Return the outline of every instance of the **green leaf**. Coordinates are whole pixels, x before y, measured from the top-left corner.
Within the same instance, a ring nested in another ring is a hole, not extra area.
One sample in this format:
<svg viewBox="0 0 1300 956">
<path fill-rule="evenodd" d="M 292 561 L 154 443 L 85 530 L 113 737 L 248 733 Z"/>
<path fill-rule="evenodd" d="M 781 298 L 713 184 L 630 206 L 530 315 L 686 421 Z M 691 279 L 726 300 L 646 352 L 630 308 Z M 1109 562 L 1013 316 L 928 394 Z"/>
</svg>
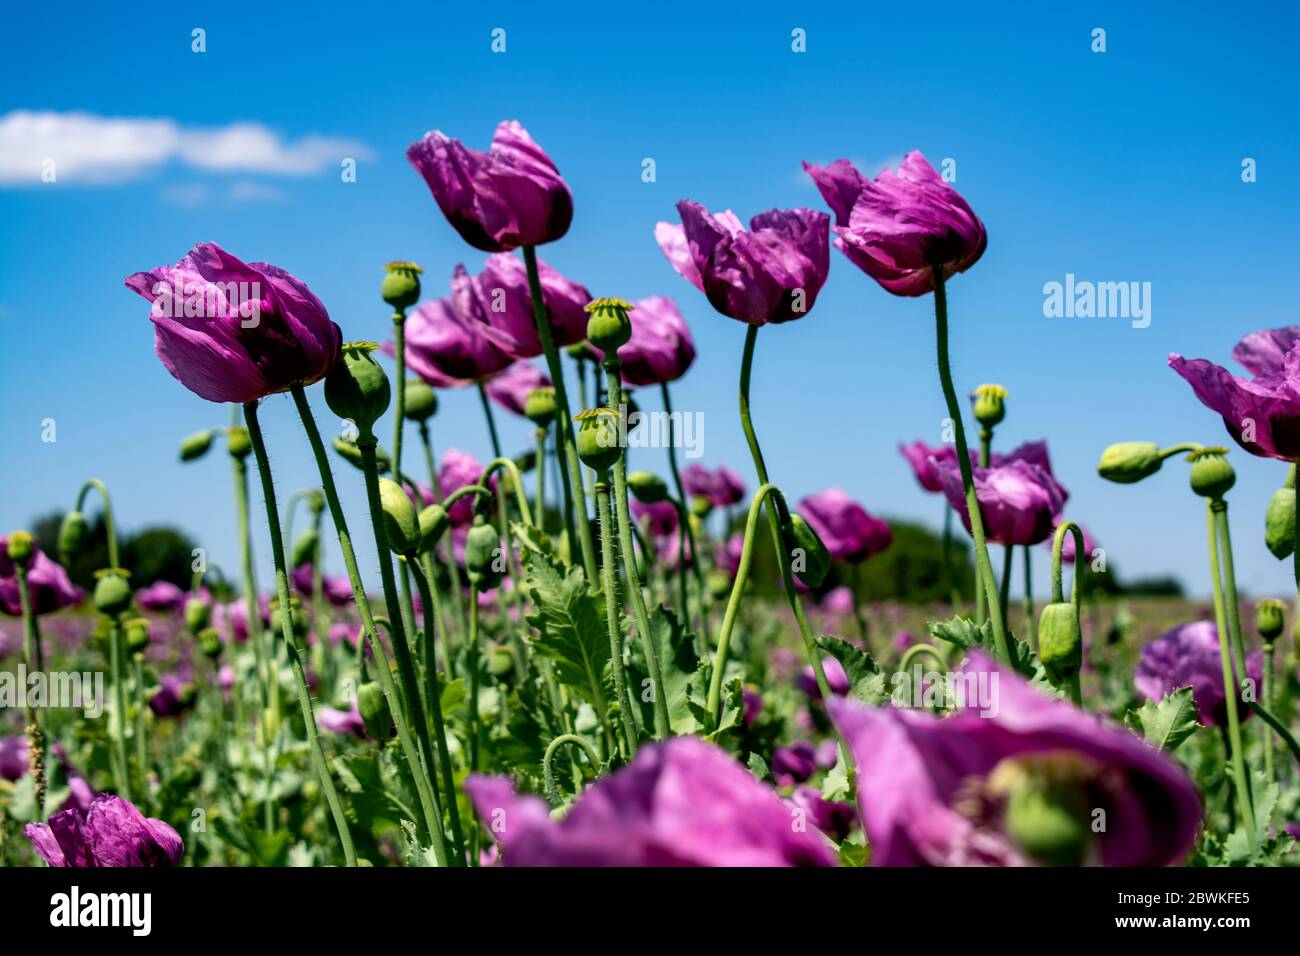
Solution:
<svg viewBox="0 0 1300 956">
<path fill-rule="evenodd" d="M 761 755 L 755 752 L 751 752 L 748 759 L 747 764 L 750 771 L 755 778 L 760 781 L 766 779 L 770 773 L 768 765 Z"/>
<path fill-rule="evenodd" d="M 655 691 L 664 694 L 672 732 L 679 735 L 694 733 L 700 726 L 689 705 L 690 687 L 698 666 L 693 638 L 673 612 L 661 606 L 654 609 L 650 616 L 650 632 L 665 686 Z"/>
<path fill-rule="evenodd" d="M 743 692 L 743 685 L 740 677 L 734 677 L 723 684 L 721 696 L 721 711 L 717 725 L 706 736 L 706 740 L 715 741 L 724 733 L 740 726 L 742 722 L 744 709 Z"/>
<path fill-rule="evenodd" d="M 1189 685 L 1167 694 L 1160 702 L 1148 700 L 1133 715 L 1146 740 L 1158 749 L 1174 750 L 1199 727 L 1192 689 Z"/>
<path fill-rule="evenodd" d="M 449 681 L 440 678 L 440 710 L 444 717 L 448 718 L 455 714 L 468 698 L 468 694 L 464 678 L 459 678 Z"/>
<path fill-rule="evenodd" d="M 529 561 L 531 555 L 535 554 L 550 558 L 555 556 L 554 546 L 549 536 L 538 528 L 518 522 L 512 522 L 510 526 L 513 535 L 523 550 L 522 557 L 526 565 Z"/>
<path fill-rule="evenodd" d="M 850 642 L 830 636 L 822 636 L 816 640 L 817 646 L 831 655 L 841 664 L 850 682 L 850 695 L 873 706 L 880 706 L 888 702 L 890 696 L 885 675 L 871 656 Z"/>
<path fill-rule="evenodd" d="M 997 661 L 998 654 L 991 621 L 987 620 L 977 626 L 971 619 L 957 616 L 946 621 L 938 622 L 928 622 L 928 630 L 933 637 L 943 640 L 964 651 L 981 648 Z M 1011 666 L 1018 672 L 1038 683 L 1045 682 L 1045 674 L 1036 656 L 1028 644 L 1019 640 L 1008 630 L 1006 635 L 1011 656 Z"/>
<path fill-rule="evenodd" d="M 557 678 L 587 700 L 595 702 L 607 699 L 609 683 L 607 671 L 610 660 L 609 638 L 604 618 L 604 601 L 600 595 L 589 588 L 582 570 L 576 567 L 563 568 L 551 555 L 539 554 L 530 563 L 524 586 L 536 609 L 527 620 L 539 632 L 534 644 L 538 652 L 554 662 Z"/>
</svg>

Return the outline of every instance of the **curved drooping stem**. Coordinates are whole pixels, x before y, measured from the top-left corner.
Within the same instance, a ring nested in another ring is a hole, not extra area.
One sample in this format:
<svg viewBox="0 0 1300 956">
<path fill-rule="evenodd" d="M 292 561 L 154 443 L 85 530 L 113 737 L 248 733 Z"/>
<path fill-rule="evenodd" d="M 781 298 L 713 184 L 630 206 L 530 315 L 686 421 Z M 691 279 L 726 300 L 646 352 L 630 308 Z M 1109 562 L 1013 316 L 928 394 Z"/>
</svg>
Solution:
<svg viewBox="0 0 1300 956">
<path fill-rule="evenodd" d="M 599 774 L 601 763 L 595 751 L 586 740 L 576 734 L 566 733 L 557 736 L 549 743 L 544 753 L 542 764 L 543 770 L 544 788 L 552 807 L 557 807 L 564 801 L 556 785 L 552 768 L 554 754 L 561 745 L 572 744 L 579 747 L 587 757 L 594 774 Z"/>
<path fill-rule="evenodd" d="M 958 465 L 962 479 L 974 546 L 977 571 L 977 584 L 982 580 L 998 656 L 1005 663 L 1010 663 L 1011 655 L 1000 606 L 997 586 L 990 563 L 981 514 L 979 509 L 961 412 L 952 379 L 949 354 L 947 305 L 943 266 L 934 268 L 934 301 L 935 305 L 937 353 L 940 378 L 949 416 L 953 423 Z"/>
<path fill-rule="evenodd" d="M 1266 707 L 1257 702 L 1253 702 L 1248 705 L 1254 713 L 1262 719 L 1284 742 L 1299 765 L 1300 763 L 1300 744 L 1281 720 Z"/>
<path fill-rule="evenodd" d="M 948 666 L 948 661 L 945 655 L 935 646 L 924 643 L 917 643 L 907 649 L 900 660 L 898 672 L 906 673 L 911 664 L 918 656 L 929 656 L 942 668 L 946 670 Z"/>
<path fill-rule="evenodd" d="M 599 529 L 602 551 L 602 577 L 611 660 L 611 668 L 614 677 L 615 693 L 621 716 L 622 734 L 618 739 L 624 760 L 636 750 L 637 735 L 632 713 L 623 656 L 622 625 L 617 587 L 617 573 L 618 563 L 615 551 L 615 531 L 609 496 L 608 473 L 599 476 L 594 486 L 597 502 Z M 664 696 L 658 692 L 655 697 Z"/>
<path fill-rule="evenodd" d="M 1075 630 L 1082 641 L 1081 616 L 1081 580 L 1083 572 L 1086 545 L 1082 529 L 1075 521 L 1063 521 L 1058 524 L 1053 539 L 1051 566 L 1051 599 L 1053 603 L 1063 603 L 1063 545 L 1066 534 L 1072 534 L 1075 541 L 1075 556 L 1070 603 L 1072 607 L 1075 620 Z M 1082 707 L 1080 667 L 1071 676 L 1069 687 L 1072 701 L 1077 707 Z M 1030 557 L 1026 552 L 1025 559 L 1027 565 Z"/>
<path fill-rule="evenodd" d="M 256 401 L 244 403 L 245 419 L 260 474 L 276 572 L 281 630 L 294 676 L 311 755 L 321 788 L 332 815 L 342 845 L 346 866 L 356 866 L 357 859 L 347 819 L 333 781 L 326 756 L 320 740 L 309 689 L 291 621 L 289 583 L 273 480 L 268 457 L 257 416 Z"/>
<path fill-rule="evenodd" d="M 115 528 L 115 522 L 111 498 L 105 483 L 101 480 L 94 477 L 85 482 L 79 491 L 76 501 L 76 511 L 84 511 L 84 500 L 92 488 L 98 492 L 101 498 L 105 527 L 109 564 L 113 568 L 120 568 L 118 541 Z"/>
</svg>

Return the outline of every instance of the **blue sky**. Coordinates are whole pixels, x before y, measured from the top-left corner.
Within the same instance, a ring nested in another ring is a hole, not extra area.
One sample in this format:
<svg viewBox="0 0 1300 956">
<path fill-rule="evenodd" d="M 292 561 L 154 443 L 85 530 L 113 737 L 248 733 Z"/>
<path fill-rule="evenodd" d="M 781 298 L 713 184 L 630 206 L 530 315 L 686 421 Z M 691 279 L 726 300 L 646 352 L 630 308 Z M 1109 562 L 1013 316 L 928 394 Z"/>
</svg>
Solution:
<svg viewBox="0 0 1300 956">
<path fill-rule="evenodd" d="M 734 406 L 744 327 L 715 313 L 662 259 L 651 232 L 682 197 L 749 216 L 773 206 L 824 205 L 799 164 L 849 157 L 873 173 L 911 148 L 957 162 L 957 185 L 988 226 L 984 259 L 949 285 L 957 387 L 1000 381 L 1011 394 L 998 445 L 1047 436 L 1057 474 L 1072 493 L 1067 513 L 1090 526 L 1124 576 L 1176 573 L 1193 592 L 1206 593 L 1203 508 L 1187 491 L 1181 463 L 1139 487 L 1108 486 L 1094 474 L 1101 448 L 1118 439 L 1227 441 L 1223 427 L 1165 364 L 1170 351 L 1222 360 L 1245 331 L 1295 322 L 1297 106 L 1289 45 L 1300 23 L 1295 5 L 1111 4 L 943 4 L 929 13 L 899 4 L 837 12 L 787 4 L 572 5 L 563 15 L 540 5 L 362 5 L 328 16 L 317 5 L 228 3 L 194 12 L 97 4 L 21 5 L 8 13 L 0 57 L 0 529 L 9 530 L 54 507 L 68 508 L 82 479 L 95 474 L 110 483 L 123 527 L 170 521 L 187 528 L 229 572 L 237 567 L 225 455 L 182 467 L 175 458 L 178 438 L 229 416 L 176 384 L 153 355 L 146 304 L 121 286 L 124 275 L 180 258 L 195 241 L 214 240 L 244 259 L 273 261 L 306 280 L 351 340 L 385 337 L 388 313 L 377 295 L 383 262 L 409 257 L 426 267 L 425 290 L 440 294 L 456 262 L 475 270 L 483 258 L 449 229 L 403 151 L 431 127 L 483 149 L 500 119 L 519 118 L 556 161 L 576 196 L 572 230 L 541 257 L 599 294 L 675 296 L 695 334 L 700 358 L 674 390 L 678 408 L 705 413 L 705 460 L 753 476 Z M 943 405 L 935 369 L 930 299 L 895 299 L 834 251 L 828 284 L 806 319 L 761 332 L 755 371 L 755 418 L 773 477 L 795 498 L 837 483 L 873 511 L 938 524 L 942 505 L 919 490 L 894 446 L 917 437 L 937 442 Z M 1285 466 L 1234 452 L 1240 481 L 1231 495 L 1240 586 L 1252 594 L 1286 592 L 1291 571 L 1262 548 L 1263 509 Z M 51 111 L 75 141 L 74 111 L 99 119 L 162 120 L 106 157 L 64 138 L 54 150 L 59 181 L 42 184 L 19 170 L 18 111 Z M 1043 283 L 1079 279 L 1152 283 L 1152 324 L 1140 330 L 1121 319 L 1044 318 Z M 262 411 L 281 496 L 314 483 L 314 468 L 288 398 L 274 397 Z M 490 457 L 476 396 L 448 393 L 435 424 L 436 443 Z M 345 503 L 360 526 L 365 502 L 357 473 L 339 470 Z M 531 426 L 502 421 L 507 448 L 523 449 Z M 340 182 L 338 156 L 359 157 L 357 182 Z M 1242 158 L 1257 160 L 1258 182 L 1241 182 Z M 806 30 L 807 53 L 791 52 L 792 29 Z M 191 52 L 193 28 L 206 30 L 207 53 Z M 657 182 L 641 181 L 642 158 L 655 158 Z M 506 30 L 506 53 L 491 52 L 491 30 Z M 57 442 L 40 441 L 44 418 L 57 421 Z M 1095 27 L 1106 29 L 1106 53 L 1090 51 Z M 325 430 L 334 424 L 317 391 L 314 397 Z"/>
</svg>

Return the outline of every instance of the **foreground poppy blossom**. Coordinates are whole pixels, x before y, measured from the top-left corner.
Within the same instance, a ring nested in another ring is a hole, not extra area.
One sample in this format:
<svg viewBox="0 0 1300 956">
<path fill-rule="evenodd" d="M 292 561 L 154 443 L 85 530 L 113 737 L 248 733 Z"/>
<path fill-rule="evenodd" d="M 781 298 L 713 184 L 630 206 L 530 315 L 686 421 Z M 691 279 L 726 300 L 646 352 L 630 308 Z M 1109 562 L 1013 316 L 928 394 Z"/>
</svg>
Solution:
<svg viewBox="0 0 1300 956">
<path fill-rule="evenodd" d="M 589 786 L 560 822 L 553 821 L 541 798 L 518 795 L 507 778 L 472 775 L 464 784 L 481 820 L 501 847 L 503 863 L 508 866 L 833 866 L 836 857 L 815 829 L 795 827 L 792 808 L 721 748 L 689 736 L 643 746 L 629 765 Z"/>
<path fill-rule="evenodd" d="M 153 303 L 150 313 L 155 332 L 155 351 L 167 370 L 186 387 L 208 401 L 243 403 L 318 381 L 332 370 L 341 353 L 341 332 L 321 302 L 302 281 L 276 266 L 265 263 L 245 263 L 213 243 L 200 243 L 174 266 L 162 266 L 126 277 L 125 285 Z"/>
<path fill-rule="evenodd" d="M 1183 687 L 1191 687 L 1200 723 L 1207 726 L 1228 727 L 1228 721 L 1220 643 L 1216 625 L 1210 621 L 1196 621 L 1177 626 L 1141 648 L 1139 663 L 1134 676 L 1134 685 L 1147 698 L 1156 701 Z M 1246 656 L 1246 672 L 1257 688 L 1262 685 L 1263 653 L 1257 651 Z M 1249 708 L 1239 708 L 1242 719 L 1248 719 L 1252 713 Z"/>
<path fill-rule="evenodd" d="M 423 177 L 445 218 L 470 245 L 487 252 L 501 252 L 554 241 L 567 233 L 573 214 L 572 194 L 549 156 L 537 145 L 519 121 L 507 120 L 498 125 L 488 152 L 475 151 L 435 129 L 406 149 L 407 160 Z"/>
<path fill-rule="evenodd" d="M 829 702 L 831 718 L 851 745 L 856 761 L 857 798 L 872 849 L 872 863 L 883 866 L 1014 865 L 1041 863 L 1060 865 L 1161 866 L 1179 863 L 1190 850 L 1201 823 L 1201 806 L 1196 787 L 1178 763 L 1121 727 L 1109 725 L 1066 702 L 1041 695 L 1020 676 L 996 666 L 986 654 L 976 650 L 957 676 L 968 688 L 979 683 L 988 688 L 991 714 L 972 693 L 954 716 L 943 718 L 896 707 L 870 708 L 850 699 Z M 1104 812 L 1105 830 L 1094 832 L 1097 811 Z"/>
<path fill-rule="evenodd" d="M 818 534 L 834 560 L 858 563 L 886 549 L 892 541 L 892 531 L 887 523 L 871 515 L 860 505 L 852 500 L 840 488 L 832 488 L 803 499 L 799 502 L 799 511 Z"/>
<path fill-rule="evenodd" d="M 623 381 L 630 385 L 645 386 L 665 384 L 679 379 L 693 363 L 696 353 L 691 333 L 674 301 L 667 296 L 651 296 L 635 302 L 630 312 L 632 331 L 629 341 L 618 349 Z M 603 360 L 604 353 L 597 351 Z"/>
<path fill-rule="evenodd" d="M 824 167 L 802 164 L 835 214 L 836 247 L 885 289 L 898 295 L 918 296 L 934 290 L 933 269 L 942 265 L 945 279 L 970 267 L 982 256 L 987 244 L 986 229 L 964 198 L 938 174 L 919 151 L 911 151 L 903 159 L 897 172 L 885 168 L 874 181 L 864 176 L 847 160 L 838 160 Z"/>
<path fill-rule="evenodd" d="M 178 863 L 184 852 L 183 841 L 174 829 L 163 821 L 144 817 L 132 803 L 116 795 L 100 794 L 91 801 L 88 810 L 70 809 L 53 814 L 47 823 L 27 824 L 23 831 L 39 855 L 52 867 L 170 867 Z"/>
<path fill-rule="evenodd" d="M 544 354 L 536 326 L 526 266 L 518 257 L 506 254 L 489 256 L 478 276 L 471 276 L 463 266 L 457 266 L 452 277 L 452 306 L 502 351 L 515 360 L 533 358 Z M 543 299 L 547 308 L 553 341 L 558 348 L 585 340 L 588 315 L 584 308 L 593 298 L 585 287 L 568 279 L 539 258 L 537 263 Z"/>
</svg>

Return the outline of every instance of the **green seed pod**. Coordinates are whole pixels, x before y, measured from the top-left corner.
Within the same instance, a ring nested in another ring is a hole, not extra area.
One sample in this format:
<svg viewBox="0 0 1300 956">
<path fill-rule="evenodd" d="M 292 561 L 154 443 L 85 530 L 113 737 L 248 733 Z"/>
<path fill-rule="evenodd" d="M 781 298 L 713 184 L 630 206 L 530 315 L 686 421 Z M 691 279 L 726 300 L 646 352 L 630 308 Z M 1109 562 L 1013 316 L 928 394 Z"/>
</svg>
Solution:
<svg viewBox="0 0 1300 956">
<path fill-rule="evenodd" d="M 628 488 L 639 501 L 649 504 L 663 501 L 668 498 L 669 492 L 666 484 L 662 478 L 648 471 L 638 470 L 629 473 L 626 479 Z"/>
<path fill-rule="evenodd" d="M 1102 478 L 1119 483 L 1135 483 L 1146 478 L 1160 470 L 1162 463 L 1159 446 L 1151 442 L 1122 442 L 1111 445 L 1104 450 L 1097 470 Z"/>
<path fill-rule="evenodd" d="M 127 572 L 121 569 L 105 569 L 96 572 L 97 580 L 93 595 L 95 606 L 100 612 L 114 618 L 126 611 L 131 605 L 132 595 Z"/>
<path fill-rule="evenodd" d="M 410 498 L 402 486 L 388 478 L 380 478 L 379 483 L 379 496 L 384 515 L 384 524 L 390 549 L 396 554 L 405 555 L 416 551 L 420 545 L 421 537 L 418 515 Z"/>
<path fill-rule="evenodd" d="M 88 535 L 88 526 L 83 514 L 79 511 L 70 511 L 65 516 L 60 527 L 58 541 L 58 550 L 61 562 L 65 565 L 70 565 L 80 551 Z"/>
<path fill-rule="evenodd" d="M 508 648 L 499 645 L 495 645 L 489 649 L 487 657 L 487 668 L 490 675 L 497 677 L 504 677 L 512 671 L 514 664 L 514 657 Z"/>
<path fill-rule="evenodd" d="M 1265 542 L 1269 550 L 1277 559 L 1282 560 L 1291 555 L 1294 545 L 1294 527 L 1296 515 L 1296 492 L 1294 488 L 1283 487 L 1274 492 L 1267 509 L 1265 519 Z"/>
<path fill-rule="evenodd" d="M 365 726 L 367 735 L 373 740 L 384 741 L 388 739 L 392 731 L 391 713 L 381 687 L 378 683 L 372 681 L 361 684 L 357 692 L 357 705 Z"/>
<path fill-rule="evenodd" d="M 1001 422 L 1005 416 L 1005 400 L 1007 396 L 1006 389 L 1000 385 L 992 384 L 984 384 L 976 388 L 971 396 L 974 408 L 974 417 L 985 429 L 992 428 Z"/>
<path fill-rule="evenodd" d="M 793 571 L 804 583 L 813 588 L 820 587 L 830 569 L 831 558 L 828 550 L 815 530 L 799 514 L 791 514 L 783 529 L 785 546 L 790 555 Z"/>
<path fill-rule="evenodd" d="M 1070 682 L 1079 671 L 1082 664 L 1082 643 L 1077 613 L 1073 605 L 1067 602 L 1048 603 L 1041 612 L 1038 635 L 1039 647 L 1039 657 L 1052 683 L 1056 686 L 1062 686 Z"/>
<path fill-rule="evenodd" d="M 210 449 L 213 439 L 213 433 L 209 430 L 197 432 L 183 438 L 180 444 L 179 457 L 182 462 L 189 462 L 203 457 Z"/>
<path fill-rule="evenodd" d="M 1030 858 L 1050 866 L 1077 866 L 1085 860 L 1091 838 L 1088 809 L 1079 788 L 1066 781 L 1054 781 L 1045 772 L 1040 780 L 1031 772 L 1009 790 L 1004 811 L 1004 825 L 1009 836 Z"/>
<path fill-rule="evenodd" d="M 433 549 L 448 530 L 450 523 L 448 512 L 442 505 L 435 504 L 422 509 L 418 518 L 420 538 L 419 552 L 423 553 Z"/>
<path fill-rule="evenodd" d="M 1196 494 L 1214 500 L 1220 500 L 1235 483 L 1235 471 L 1226 456 L 1226 448 L 1207 448 L 1191 453 L 1192 465 L 1189 483 Z"/>
<path fill-rule="evenodd" d="M 381 295 L 385 302 L 397 309 L 403 310 L 418 302 L 421 290 L 419 277 L 423 269 L 414 263 L 405 261 L 389 262 L 385 267 L 386 273 L 381 285 Z"/>
<path fill-rule="evenodd" d="M 555 388 L 551 386 L 544 386 L 531 390 L 528 394 L 525 405 L 525 416 L 535 423 L 540 428 L 547 428 L 558 412 L 558 407 Z"/>
<path fill-rule="evenodd" d="M 313 529 L 306 529 L 295 541 L 292 551 L 292 567 L 296 568 L 306 563 L 314 562 L 317 551 L 320 544 L 320 535 Z"/>
<path fill-rule="evenodd" d="M 252 452 L 251 438 L 247 429 L 242 426 L 231 426 L 226 431 L 227 452 L 234 458 L 243 460 Z"/>
<path fill-rule="evenodd" d="M 354 443 L 336 436 L 332 441 L 332 446 L 339 455 L 355 467 L 363 470 L 364 462 L 360 448 Z M 376 445 L 375 451 L 377 472 L 381 475 L 389 473 L 391 469 L 391 460 L 386 451 Z"/>
<path fill-rule="evenodd" d="M 210 605 L 198 597 L 188 599 L 184 608 L 184 619 L 188 630 L 193 634 L 197 634 L 209 625 L 211 617 L 211 610 Z"/>
<path fill-rule="evenodd" d="M 466 571 L 470 581 L 481 591 L 487 591 L 498 585 L 503 577 L 505 570 L 501 545 L 497 529 L 486 523 L 481 515 L 477 515 L 473 525 L 468 532 L 465 548 L 465 561 Z"/>
<path fill-rule="evenodd" d="M 373 343 L 357 342 L 343 346 L 341 358 L 326 378 L 324 390 L 327 404 L 336 415 L 354 422 L 362 439 L 373 439 L 373 425 L 388 409 L 391 399 L 391 389 L 386 375 L 371 353 L 379 347 Z"/>
<path fill-rule="evenodd" d="M 132 618 L 123 625 L 126 647 L 130 654 L 138 654 L 143 652 L 149 644 L 151 639 L 151 629 L 150 622 L 144 618 Z"/>
<path fill-rule="evenodd" d="M 573 417 L 580 424 L 575 439 L 578 453 L 583 462 L 599 474 L 603 474 L 618 461 L 622 454 L 619 438 L 619 415 L 610 408 L 586 409 Z"/>
<path fill-rule="evenodd" d="M 417 422 L 424 422 L 436 413 L 438 406 L 438 401 L 436 393 L 430 385 L 417 378 L 406 381 L 404 392 L 404 415 L 409 420 Z"/>
<path fill-rule="evenodd" d="M 1279 599 L 1263 599 L 1256 604 L 1256 627 L 1263 641 L 1267 644 L 1272 644 L 1285 628 L 1286 604 Z"/>
<path fill-rule="evenodd" d="M 210 659 L 217 659 L 221 654 L 224 648 L 217 628 L 207 627 L 198 632 L 197 637 L 198 643 L 202 653 Z"/>
<path fill-rule="evenodd" d="M 11 532 L 7 539 L 7 555 L 16 564 L 26 568 L 35 548 L 34 538 L 29 532 L 22 530 Z"/>
<path fill-rule="evenodd" d="M 632 304 L 620 298 L 606 297 L 593 300 L 585 308 L 589 316 L 587 327 L 587 339 L 591 344 L 605 353 L 607 360 L 614 357 L 618 349 L 629 341 L 632 333 L 632 323 L 627 313 L 633 310 Z"/>
</svg>

